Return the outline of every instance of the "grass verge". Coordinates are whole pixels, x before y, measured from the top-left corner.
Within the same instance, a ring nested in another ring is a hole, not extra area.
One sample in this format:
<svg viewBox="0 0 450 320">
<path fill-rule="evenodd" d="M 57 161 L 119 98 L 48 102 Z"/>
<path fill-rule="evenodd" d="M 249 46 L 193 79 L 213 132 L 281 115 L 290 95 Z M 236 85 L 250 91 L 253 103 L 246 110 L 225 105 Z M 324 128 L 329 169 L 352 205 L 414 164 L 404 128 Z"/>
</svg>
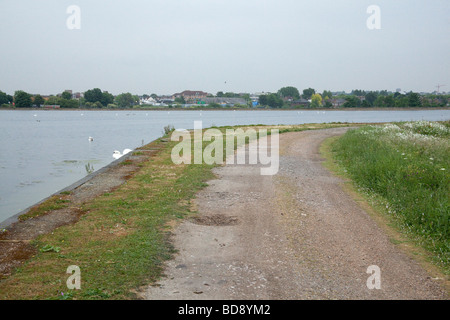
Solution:
<svg viewBox="0 0 450 320">
<path fill-rule="evenodd" d="M 356 130 L 351 130 L 341 137 L 328 141 L 323 145 L 322 153 L 328 159 L 327 166 L 336 173 L 350 179 L 357 190 L 384 218 L 385 222 L 401 232 L 404 237 L 393 239 L 394 243 L 411 242 L 423 249 L 419 254 L 439 268 L 444 275 L 449 276 L 449 254 L 450 250 L 449 237 L 449 196 L 450 181 L 449 177 L 450 125 L 448 121 L 443 123 L 420 121 L 361 127 Z"/>
</svg>

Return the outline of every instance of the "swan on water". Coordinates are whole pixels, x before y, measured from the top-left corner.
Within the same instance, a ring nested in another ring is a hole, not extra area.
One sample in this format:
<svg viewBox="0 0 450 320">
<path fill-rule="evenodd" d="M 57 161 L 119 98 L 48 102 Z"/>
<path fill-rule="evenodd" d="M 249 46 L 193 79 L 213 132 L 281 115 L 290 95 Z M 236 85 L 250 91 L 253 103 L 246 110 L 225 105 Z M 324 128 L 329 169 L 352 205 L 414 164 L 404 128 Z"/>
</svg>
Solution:
<svg viewBox="0 0 450 320">
<path fill-rule="evenodd" d="M 94 140 L 93 137 L 89 137 L 88 139 L 89 141 L 93 141 Z"/>
<path fill-rule="evenodd" d="M 131 149 L 125 149 L 124 148 L 123 153 L 120 153 L 120 151 L 116 150 L 113 152 L 113 157 L 114 159 L 118 159 L 124 155 L 132 151 Z"/>
</svg>

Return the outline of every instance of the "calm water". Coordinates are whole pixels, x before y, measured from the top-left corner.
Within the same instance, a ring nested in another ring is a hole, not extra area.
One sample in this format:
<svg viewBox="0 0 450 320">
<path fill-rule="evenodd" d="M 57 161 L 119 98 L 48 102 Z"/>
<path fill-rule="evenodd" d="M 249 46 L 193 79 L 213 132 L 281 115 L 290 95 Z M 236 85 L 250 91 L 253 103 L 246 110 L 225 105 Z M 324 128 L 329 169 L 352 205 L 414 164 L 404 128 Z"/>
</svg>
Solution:
<svg viewBox="0 0 450 320">
<path fill-rule="evenodd" d="M 176 128 L 193 129 L 194 121 L 203 120 L 203 127 L 231 125 L 262 124 L 268 125 L 337 122 L 378 122 L 424 120 L 450 120 L 450 110 L 410 111 L 234 111 L 59 111 L 32 110 L 20 111 L 0 110 L 0 222 L 14 215 L 46 197 L 60 190 L 86 176 L 86 164 L 92 165 L 96 171 L 114 160 L 112 156 L 114 150 L 133 149 L 162 136 L 164 126 L 171 124 Z M 94 141 L 89 141 L 88 137 L 93 137 Z"/>
</svg>

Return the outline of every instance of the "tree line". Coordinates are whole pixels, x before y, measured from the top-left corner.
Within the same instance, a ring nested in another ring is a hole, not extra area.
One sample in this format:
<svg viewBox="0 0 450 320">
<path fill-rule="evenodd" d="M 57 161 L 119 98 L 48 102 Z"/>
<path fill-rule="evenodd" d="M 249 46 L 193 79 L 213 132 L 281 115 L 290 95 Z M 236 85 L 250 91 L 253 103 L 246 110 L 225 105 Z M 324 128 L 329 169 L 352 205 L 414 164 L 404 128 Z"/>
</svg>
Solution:
<svg viewBox="0 0 450 320">
<path fill-rule="evenodd" d="M 385 90 L 375 91 L 353 90 L 350 94 L 344 93 L 333 93 L 325 89 L 321 94 L 312 88 L 305 89 L 301 92 L 293 86 L 288 86 L 280 89 L 275 93 L 268 93 L 259 95 L 258 104 L 263 107 L 276 108 L 334 108 L 338 107 L 347 108 L 395 108 L 418 107 L 447 107 L 450 101 L 450 95 L 436 94 L 428 94 L 422 95 L 415 92 L 393 93 Z M 85 92 L 83 97 L 74 99 L 71 93 L 66 91 L 55 96 L 53 95 L 45 99 L 39 94 L 33 95 L 21 90 L 16 91 L 13 96 L 0 91 L 0 106 L 5 107 L 26 108 L 50 105 L 58 105 L 62 108 L 130 108 L 140 104 L 140 97 L 127 92 L 115 96 L 98 88 L 94 88 Z M 242 97 L 250 102 L 250 94 L 242 94 L 218 91 L 216 97 Z M 175 101 L 176 103 L 183 104 L 183 101 Z"/>
<path fill-rule="evenodd" d="M 33 95 L 21 90 L 15 91 L 14 96 L 12 96 L 0 91 L 0 106 L 5 107 L 26 108 L 46 106 L 54 105 L 58 105 L 62 108 L 107 108 L 127 108 L 139 104 L 139 97 L 130 93 L 123 93 L 115 96 L 98 88 L 94 88 L 85 92 L 83 97 L 75 99 L 73 98 L 71 93 L 66 91 L 60 94 L 51 96 L 46 99 L 39 94 Z"/>
<path fill-rule="evenodd" d="M 295 87 L 289 86 L 281 88 L 277 93 L 270 93 L 259 96 L 259 104 L 273 108 L 290 108 L 294 107 L 307 108 L 333 108 L 337 106 L 344 108 L 369 108 L 373 107 L 382 108 L 396 108 L 419 107 L 447 107 L 450 102 L 450 95 L 434 94 L 428 94 L 422 95 L 415 92 L 406 92 L 402 93 L 398 92 L 393 93 L 386 90 L 377 91 L 352 90 L 351 94 L 341 93 L 337 93 L 333 94 L 331 91 L 325 90 L 321 93 L 312 88 L 303 89 L 302 93 Z M 341 103 L 336 103 L 339 99 Z"/>
</svg>

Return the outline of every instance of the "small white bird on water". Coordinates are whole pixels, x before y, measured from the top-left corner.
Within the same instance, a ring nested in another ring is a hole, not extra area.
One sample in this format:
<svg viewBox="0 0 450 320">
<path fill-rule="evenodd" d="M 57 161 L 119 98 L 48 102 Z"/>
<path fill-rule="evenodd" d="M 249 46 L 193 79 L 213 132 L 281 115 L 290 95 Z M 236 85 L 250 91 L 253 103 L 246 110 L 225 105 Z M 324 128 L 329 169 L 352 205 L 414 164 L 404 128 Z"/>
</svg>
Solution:
<svg viewBox="0 0 450 320">
<path fill-rule="evenodd" d="M 120 151 L 116 150 L 113 152 L 113 157 L 114 159 L 118 159 L 124 155 L 132 151 L 131 149 L 125 149 L 124 148 L 123 153 L 120 153 Z"/>
<path fill-rule="evenodd" d="M 93 141 L 94 140 L 93 137 L 89 137 L 88 139 L 89 141 Z"/>
</svg>

